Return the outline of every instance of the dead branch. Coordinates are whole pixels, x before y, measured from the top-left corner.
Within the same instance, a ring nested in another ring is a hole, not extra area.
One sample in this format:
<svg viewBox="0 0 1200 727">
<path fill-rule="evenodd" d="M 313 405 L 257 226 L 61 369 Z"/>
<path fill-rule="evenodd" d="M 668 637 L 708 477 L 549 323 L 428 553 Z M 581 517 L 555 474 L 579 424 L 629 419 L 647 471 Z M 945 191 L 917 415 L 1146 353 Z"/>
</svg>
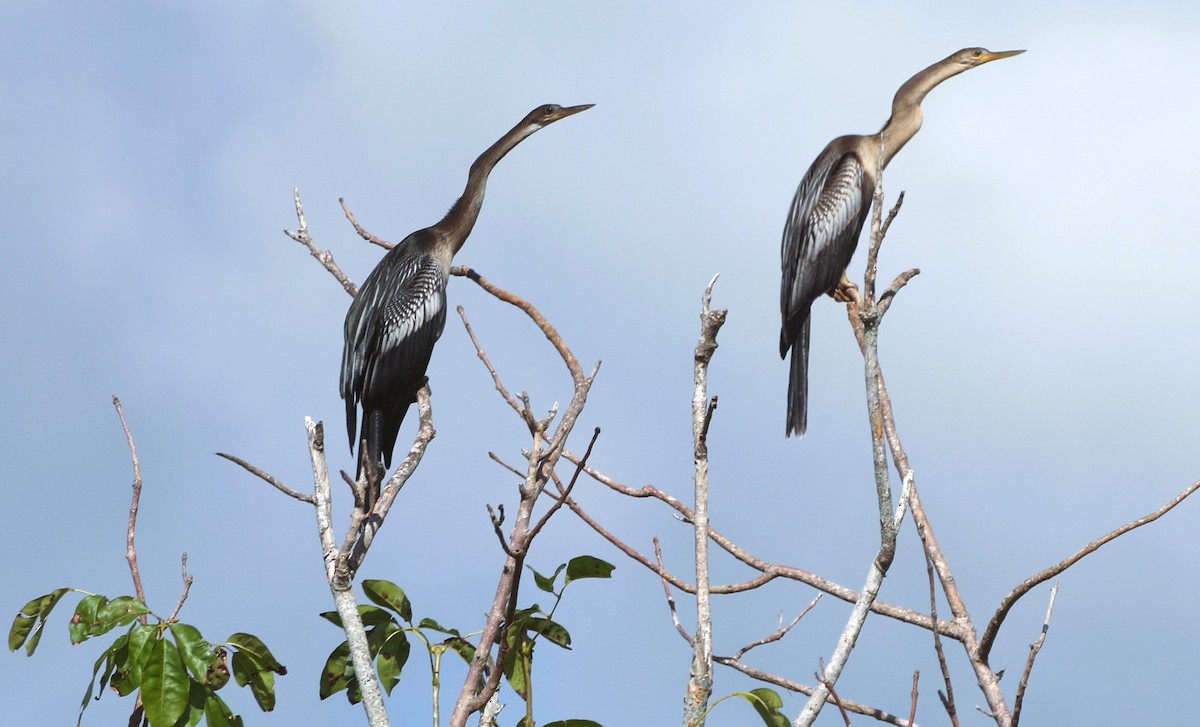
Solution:
<svg viewBox="0 0 1200 727">
<path fill-rule="evenodd" d="M 694 508 L 693 512 L 697 621 L 690 675 L 685 692 L 683 724 L 703 724 L 712 692 L 712 623 L 710 599 L 708 532 L 708 475 L 709 467 L 707 437 L 712 415 L 716 405 L 716 397 L 708 398 L 708 369 L 718 345 L 717 336 L 727 317 L 727 309 L 711 309 L 712 290 L 719 276 L 713 276 L 702 297 L 701 328 L 694 355 L 694 390 L 692 404 L 692 428 L 694 451 Z"/>
<path fill-rule="evenodd" d="M 132 485 L 132 495 L 127 529 L 126 548 L 126 556 L 138 600 L 145 604 L 146 600 L 138 566 L 136 549 L 134 544 L 137 516 L 139 510 L 142 481 L 138 456 L 134 439 L 123 412 L 123 408 L 118 397 L 113 395 L 112 400 L 119 417 L 130 450 L 134 477 Z M 147 622 L 147 617 L 143 614 L 140 621 L 144 626 Z"/>
<path fill-rule="evenodd" d="M 1075 553 L 1056 564 L 1045 569 L 1025 580 L 1010 592 L 1001 602 L 984 632 L 978 651 L 980 659 L 987 659 L 1004 619 L 1018 600 L 1038 585 L 1059 575 L 1072 565 L 1109 542 L 1129 532 L 1158 519 L 1173 509 L 1200 488 L 1200 480 L 1191 484 L 1172 500 L 1153 512 L 1132 521 L 1091 542 Z"/>
<path fill-rule="evenodd" d="M 945 692 L 938 691 L 939 698 L 945 709 L 953 727 L 960 727 L 954 700 L 952 683 L 940 635 L 937 631 L 932 631 L 935 651 L 945 686 Z M 937 601 L 934 568 L 928 552 L 924 552 L 929 589 L 931 618 L 936 621 L 937 617 Z"/>
<path fill-rule="evenodd" d="M 189 572 L 187 566 L 188 556 L 186 552 L 182 554 L 181 565 L 183 585 L 183 589 L 180 597 L 175 607 L 167 621 L 172 622 L 176 621 L 179 613 L 187 599 L 194 578 Z"/>
<path fill-rule="evenodd" d="M 299 228 L 294 231 L 285 229 L 284 233 L 290 238 L 306 247 L 312 256 L 342 285 L 343 289 L 352 297 L 357 295 L 358 288 L 344 273 L 334 261 L 332 254 L 329 250 L 320 250 L 310 236 L 305 218 L 298 188 L 294 188 L 293 193 Z"/>
<path fill-rule="evenodd" d="M 281 481 L 258 467 L 234 455 L 216 451 L 217 456 L 224 458 L 240 466 L 251 474 L 261 479 L 293 499 L 310 504 L 316 504 L 313 495 L 301 493 L 289 487 Z"/>
<path fill-rule="evenodd" d="M 1058 582 L 1052 587 L 1046 614 L 1042 628 L 1038 637 L 1030 646 L 1030 652 L 1015 695 L 1011 727 L 1017 727 L 1020 719 L 1024 696 L 1035 659 L 1043 645 L 1047 635 L 1059 586 Z"/>
<path fill-rule="evenodd" d="M 358 222 L 343 198 L 339 197 L 338 201 L 347 219 L 355 230 L 364 240 L 388 250 L 393 248 L 394 244 L 377 237 L 363 228 Z"/>
</svg>

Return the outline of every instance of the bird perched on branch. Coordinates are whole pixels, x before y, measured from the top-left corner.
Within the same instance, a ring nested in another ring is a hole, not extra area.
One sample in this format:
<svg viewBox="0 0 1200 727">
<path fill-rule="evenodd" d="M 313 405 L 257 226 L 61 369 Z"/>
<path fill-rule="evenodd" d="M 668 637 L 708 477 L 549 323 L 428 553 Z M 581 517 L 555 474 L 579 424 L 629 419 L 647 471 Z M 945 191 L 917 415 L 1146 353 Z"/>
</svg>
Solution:
<svg viewBox="0 0 1200 727">
<path fill-rule="evenodd" d="M 857 288 L 844 276 L 870 209 L 878 177 L 893 157 L 920 129 L 922 118 L 920 103 L 934 87 L 951 77 L 994 60 L 1010 57 L 1025 51 L 991 52 L 982 48 L 966 48 L 919 72 L 902 85 L 894 97 L 891 116 L 878 134 L 841 136 L 831 141 L 812 163 L 799 185 L 792 202 L 782 239 L 781 254 L 782 277 L 780 302 L 782 318 L 780 353 L 784 359 L 791 350 L 786 430 L 786 435 L 803 436 L 806 430 L 807 378 L 810 331 L 810 307 L 816 299 L 827 293 L 842 301 L 850 300 Z"/>
<path fill-rule="evenodd" d="M 411 233 L 383 257 L 361 286 L 348 311 L 344 326 L 344 346 L 339 387 L 346 404 L 347 425 L 352 452 L 365 444 L 366 460 L 373 467 L 389 467 L 399 428 L 421 385 L 435 344 L 442 333 L 446 319 L 446 289 L 453 256 L 463 247 L 479 215 L 489 174 L 498 162 L 520 142 L 549 124 L 592 107 L 588 104 L 563 108 L 557 105 L 541 105 L 479 156 L 471 166 L 465 190 L 442 220 L 430 227 Z M 363 413 L 361 428 L 355 440 L 358 408 L 361 403 Z M 363 452 L 359 450 L 357 478 L 362 478 Z"/>
</svg>

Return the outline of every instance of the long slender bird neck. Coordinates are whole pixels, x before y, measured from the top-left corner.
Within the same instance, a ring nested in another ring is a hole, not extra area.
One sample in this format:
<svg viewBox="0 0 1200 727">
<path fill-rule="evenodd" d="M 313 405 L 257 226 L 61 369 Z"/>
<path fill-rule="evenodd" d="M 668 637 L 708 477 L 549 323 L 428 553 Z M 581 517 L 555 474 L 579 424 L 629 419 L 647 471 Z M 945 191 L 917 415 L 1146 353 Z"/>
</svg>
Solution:
<svg viewBox="0 0 1200 727">
<path fill-rule="evenodd" d="M 903 84 L 894 97 L 891 116 L 879 134 L 882 139 L 882 153 L 881 168 L 885 167 L 896 154 L 921 128 L 922 120 L 921 102 L 932 89 L 947 79 L 964 71 L 969 67 L 953 61 L 951 57 L 937 63 L 919 72 Z"/>
<path fill-rule="evenodd" d="M 447 245 L 451 257 L 461 249 L 472 230 L 482 207 L 488 176 L 499 161 L 519 143 L 539 129 L 538 125 L 522 122 L 481 154 L 471 166 L 464 192 L 441 221 L 432 228 L 440 245 Z"/>
</svg>

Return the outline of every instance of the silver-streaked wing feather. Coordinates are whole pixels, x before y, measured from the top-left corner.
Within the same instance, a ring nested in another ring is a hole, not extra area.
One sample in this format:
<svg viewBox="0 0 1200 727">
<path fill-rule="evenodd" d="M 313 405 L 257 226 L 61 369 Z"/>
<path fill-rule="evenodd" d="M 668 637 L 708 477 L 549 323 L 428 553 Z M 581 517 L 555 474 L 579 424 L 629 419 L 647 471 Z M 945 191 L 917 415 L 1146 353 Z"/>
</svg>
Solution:
<svg viewBox="0 0 1200 727">
<path fill-rule="evenodd" d="M 443 331 L 446 318 L 445 289 L 449 271 L 413 240 L 407 239 L 386 255 L 364 282 L 345 319 L 345 344 L 341 370 L 340 389 L 347 408 L 347 426 L 352 449 L 356 446 L 357 406 L 361 402 L 365 410 L 383 410 L 387 419 L 401 419 L 427 367 L 434 345 Z M 386 416 L 398 409 L 398 415 Z"/>
<path fill-rule="evenodd" d="M 796 190 L 783 235 L 781 262 L 782 267 L 781 308 L 785 338 L 789 342 L 795 338 L 787 335 L 788 329 L 797 325 L 806 317 L 812 302 L 836 286 L 853 256 L 862 227 L 868 212 L 874 185 L 857 154 L 831 143 L 810 168 Z"/>
</svg>

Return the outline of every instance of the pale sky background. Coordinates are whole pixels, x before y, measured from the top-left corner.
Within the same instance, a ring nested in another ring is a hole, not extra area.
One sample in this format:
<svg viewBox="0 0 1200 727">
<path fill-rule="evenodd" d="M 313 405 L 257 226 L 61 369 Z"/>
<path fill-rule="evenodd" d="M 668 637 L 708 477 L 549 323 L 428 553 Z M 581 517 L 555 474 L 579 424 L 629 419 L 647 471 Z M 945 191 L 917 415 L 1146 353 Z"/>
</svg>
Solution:
<svg viewBox="0 0 1200 727">
<path fill-rule="evenodd" d="M 1200 475 L 1194 171 L 1200 158 L 1200 5 L 1085 1 L 1074 3 L 522 3 L 354 4 L 259 2 L 6 3 L 0 10 L 0 211 L 4 225 L 0 323 L 5 494 L 0 603 L 9 618 L 28 598 L 68 585 L 114 597 L 132 591 L 123 549 L 131 464 L 110 396 L 120 395 L 137 440 L 145 479 L 138 543 L 150 607 L 167 615 L 180 594 L 179 555 L 186 550 L 196 581 L 182 616 L 215 642 L 240 629 L 260 635 L 288 667 L 273 715 L 259 714 L 248 691 L 227 687 L 224 698 L 253 725 L 363 724 L 361 708 L 317 699 L 318 672 L 342 634 L 315 615 L 331 608 L 311 512 L 212 454 L 238 453 L 301 489 L 310 488 L 303 416 L 327 422 L 333 467 L 349 468 L 336 379 L 348 296 L 282 229 L 296 226 L 290 190 L 300 187 L 313 235 L 360 282 L 381 254 L 355 236 L 336 203 L 343 195 L 364 226 L 394 241 L 439 219 L 460 192 L 471 160 L 538 103 L 596 103 L 596 108 L 537 133 L 498 165 L 478 226 L 458 259 L 540 306 L 585 363 L 604 362 L 578 432 L 604 429 L 592 463 L 613 477 L 690 497 L 691 360 L 702 288 L 719 271 L 714 304 L 730 309 L 710 382 L 721 403 L 711 433 L 713 524 L 762 557 L 803 567 L 858 589 L 878 544 L 861 365 L 842 306 L 823 300 L 814 309 L 809 435 L 783 440 L 786 365 L 778 359 L 778 243 L 790 198 L 807 165 L 832 136 L 878 130 L 896 88 L 913 73 L 966 45 L 1030 51 L 949 80 L 926 100 L 924 128 L 887 170 L 886 192 L 908 196 L 881 258 L 881 278 L 921 267 L 884 322 L 881 352 L 899 423 L 926 504 L 979 628 L 1013 585 L 1122 523 L 1156 509 Z M 1025 703 L 1029 725 L 1184 724 L 1194 720 L 1199 501 L 1087 558 L 1067 573 Z M 484 504 L 516 503 L 514 478 L 487 460 L 489 449 L 514 462 L 526 439 L 452 316 L 430 367 L 438 436 L 360 575 L 400 582 L 422 616 L 471 632 L 480 626 L 502 561 Z M 534 673 L 538 722 L 584 717 L 608 726 L 678 724 L 690 655 L 671 624 L 657 578 L 560 513 L 528 561 L 542 571 L 583 552 L 617 564 L 613 580 L 573 585 L 557 617 L 574 635 L 573 652 L 540 646 Z M 101 644 L 69 647 L 65 631 L 74 596 L 55 612 L 38 654 L 0 657 L 0 725 L 71 725 Z M 845 697 L 905 712 L 913 670 L 921 670 L 920 724 L 944 725 L 929 633 L 872 617 L 838 690 Z M 528 321 L 457 278 L 449 301 L 463 305 L 510 389 L 528 389 L 539 409 L 570 396 L 567 376 Z M 585 481 L 576 494 L 595 516 L 645 552 L 659 533 L 671 568 L 687 573 L 690 530 L 653 502 L 622 500 Z M 800 610 L 815 593 L 791 582 L 716 602 L 716 653 L 728 655 Z M 832 648 L 850 607 L 828 598 L 782 642 L 751 652 L 748 663 L 806 682 Z M 1047 584 L 1013 610 L 992 657 L 1010 697 L 1046 609 Z M 925 566 L 909 522 L 882 599 L 926 610 Z M 416 650 L 390 705 L 395 724 L 427 724 L 429 671 Z M 964 725 L 989 724 L 961 648 L 947 644 Z M 122 724 L 133 703 L 108 694 L 85 715 L 85 725 Z M 732 700 L 713 711 L 712 726 L 756 724 L 749 706 Z M 757 685 L 719 668 L 716 696 Z M 445 704 L 457 693 L 462 667 L 447 658 Z M 751 574 L 721 559 L 714 580 L 742 580 Z M 510 692 L 504 722 L 516 723 L 522 706 Z"/>
</svg>

